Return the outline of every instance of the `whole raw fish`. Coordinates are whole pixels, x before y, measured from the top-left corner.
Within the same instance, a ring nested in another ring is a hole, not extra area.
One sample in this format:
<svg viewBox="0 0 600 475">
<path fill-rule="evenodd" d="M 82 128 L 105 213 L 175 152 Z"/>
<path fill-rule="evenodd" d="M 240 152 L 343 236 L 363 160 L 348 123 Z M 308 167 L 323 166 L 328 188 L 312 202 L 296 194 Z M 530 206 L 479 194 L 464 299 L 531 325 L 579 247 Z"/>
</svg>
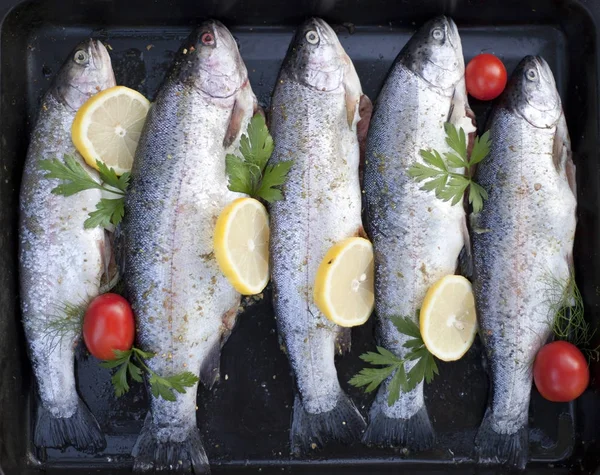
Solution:
<svg viewBox="0 0 600 475">
<path fill-rule="evenodd" d="M 319 311 L 313 300 L 313 287 L 317 269 L 328 249 L 339 241 L 362 232 L 359 172 L 359 142 L 357 130 L 362 104 L 363 114 L 370 115 L 370 103 L 363 93 L 353 65 L 331 27 L 322 20 L 314 18 L 299 27 L 287 53 L 273 95 L 271 107 L 271 131 L 275 145 L 272 162 L 295 160 L 283 189 L 284 199 L 271 205 L 271 254 L 275 312 L 280 335 L 285 345 L 298 390 L 294 404 L 291 434 L 292 451 L 296 454 L 316 448 L 329 440 L 350 441 L 359 438 L 365 424 L 363 418 L 340 386 L 334 360 L 336 351 L 343 352 L 350 345 L 350 332 L 332 323 Z"/>
<path fill-rule="evenodd" d="M 556 302 L 552 296 L 563 295 L 571 278 L 573 245 L 576 223 L 575 169 L 572 161 L 569 136 L 559 96 L 551 70 L 543 58 L 528 56 L 517 67 L 503 97 L 493 112 L 489 128 L 492 145 L 489 156 L 478 166 L 476 181 L 488 190 L 489 198 L 482 211 L 471 218 L 474 265 L 474 286 L 480 330 L 491 372 L 491 399 L 476 440 L 480 460 L 505 462 L 524 469 L 528 458 L 528 418 L 532 376 L 532 364 L 537 352 L 549 337 Z"/>
<path fill-rule="evenodd" d="M 22 179 L 20 199 L 19 253 L 21 300 L 24 327 L 40 398 L 35 425 L 34 444 L 40 447 L 65 447 L 70 445 L 82 450 L 93 451 L 103 448 L 105 444 L 104 437 L 94 417 L 78 396 L 74 371 L 74 348 L 81 334 L 77 324 L 67 324 L 76 320 L 90 300 L 99 294 L 101 282 L 105 267 L 108 243 L 103 228 L 84 229 L 84 222 L 101 198 L 101 190 L 87 190 L 68 197 L 50 193 L 61 180 L 44 178 L 46 173 L 40 166 L 41 160 L 56 159 L 63 160 L 64 155 L 69 155 L 82 165 L 91 177 L 99 181 L 98 173 L 86 165 L 71 141 L 71 127 L 76 113 L 86 100 L 99 91 L 116 85 L 109 55 L 101 42 L 90 39 L 79 44 L 70 54 L 42 101 L 40 112 L 31 138 Z"/>
<path fill-rule="evenodd" d="M 367 226 L 375 251 L 375 293 L 379 344 L 400 357 L 406 356 L 408 350 L 402 346 L 410 337 L 399 333 L 389 317 L 408 316 L 415 319 L 429 287 L 441 278 L 455 272 L 459 255 L 468 240 L 465 213 L 462 205 L 441 201 L 432 192 L 420 190 L 421 185 L 406 173 L 413 164 L 424 163 L 419 151 L 434 149 L 443 154 L 449 150 L 443 123 L 450 122 L 470 133 L 474 131 L 464 85 L 464 62 L 460 38 L 456 26 L 452 20 L 442 16 L 429 21 L 416 32 L 397 57 L 375 105 L 367 140 L 364 182 Z M 369 425 L 364 437 L 365 443 L 388 446 L 405 446 L 412 449 L 425 449 L 433 443 L 434 434 L 424 402 L 422 382 L 409 393 L 402 393 L 394 405 L 388 406 L 389 379 L 381 385 L 371 409 Z M 407 364 L 407 371 L 416 363 Z"/>
<path fill-rule="evenodd" d="M 197 28 L 183 44 L 171 73 L 159 91 L 148 116 L 136 154 L 127 196 L 120 246 L 124 259 L 124 280 L 137 322 L 139 343 L 143 349 L 157 355 L 147 362 L 152 370 L 164 377 L 188 371 L 199 375 L 204 385 L 212 386 L 219 374 L 220 351 L 234 325 L 240 297 L 220 271 L 213 252 L 213 237 L 216 220 L 225 206 L 241 195 L 229 191 L 224 156 L 237 150 L 240 138 L 255 110 L 256 100 L 248 81 L 247 71 L 231 33 L 220 22 L 208 21 Z M 151 409 L 133 452 L 135 469 L 141 471 L 192 470 L 196 473 L 207 473 L 209 468 L 196 421 L 197 384 L 182 394 L 177 393 L 175 403 L 151 396 Z"/>
</svg>

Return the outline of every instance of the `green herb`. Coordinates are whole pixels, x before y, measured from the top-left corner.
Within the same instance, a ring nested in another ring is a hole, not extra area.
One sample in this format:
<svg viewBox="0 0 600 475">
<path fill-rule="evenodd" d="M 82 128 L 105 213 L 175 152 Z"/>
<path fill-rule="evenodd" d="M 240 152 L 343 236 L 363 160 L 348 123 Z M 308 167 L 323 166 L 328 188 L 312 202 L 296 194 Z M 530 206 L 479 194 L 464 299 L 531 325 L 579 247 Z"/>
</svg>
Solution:
<svg viewBox="0 0 600 475">
<path fill-rule="evenodd" d="M 130 378 L 136 382 L 142 382 L 144 371 L 148 374 L 152 394 L 157 398 L 161 397 L 168 401 L 176 401 L 174 390 L 182 394 L 186 392 L 185 388 L 192 387 L 199 381 L 199 378 L 189 371 L 180 373 L 169 377 L 164 378 L 159 375 L 148 367 L 144 360 L 153 358 L 154 354 L 133 347 L 127 351 L 113 350 L 117 358 L 114 360 L 101 362 L 101 366 L 105 368 L 118 368 L 111 378 L 115 391 L 116 396 L 119 397 L 129 391 L 130 387 L 128 379 Z"/>
<path fill-rule="evenodd" d="M 49 338 L 51 349 L 60 344 L 62 338 L 80 334 L 83 326 L 83 320 L 88 304 L 86 300 L 75 304 L 69 303 L 62 303 L 54 306 L 54 311 L 49 317 L 49 321 L 45 328 L 44 333 Z"/>
<path fill-rule="evenodd" d="M 247 194 L 252 197 L 261 198 L 268 202 L 274 202 L 282 199 L 282 193 L 279 187 L 284 184 L 288 173 L 294 162 L 286 161 L 271 165 L 267 165 L 275 145 L 266 125 L 264 117 L 260 114 L 255 114 L 248 125 L 247 134 L 242 135 L 239 150 L 242 157 L 227 153 L 226 160 L 226 169 L 229 179 L 229 190 Z"/>
<path fill-rule="evenodd" d="M 591 344 L 596 332 L 585 319 L 583 299 L 576 283 L 573 270 L 570 274 L 566 280 L 557 278 L 551 275 L 547 276 L 545 293 L 550 305 L 550 312 L 553 317 L 552 324 L 552 331 L 557 339 L 567 341 L 578 347 L 591 360 L 600 361 L 600 346 L 593 348 Z"/>
<path fill-rule="evenodd" d="M 412 165 L 408 170 L 408 174 L 417 181 L 423 183 L 422 190 L 435 192 L 436 197 L 444 201 L 451 201 L 453 205 L 459 203 L 468 187 L 468 202 L 472 204 L 475 214 L 483 209 L 483 201 L 489 198 L 486 190 L 474 181 L 472 177 L 473 172 L 472 167 L 483 160 L 489 153 L 491 144 L 488 131 L 480 137 L 476 137 L 470 159 L 467 156 L 467 145 L 466 134 L 461 127 L 458 131 L 453 124 L 447 122 L 444 126 L 446 134 L 446 142 L 454 152 L 445 152 L 444 157 L 437 151 L 419 150 L 425 164 L 417 163 Z M 459 168 L 465 168 L 467 172 L 463 175 L 452 170 Z"/>
<path fill-rule="evenodd" d="M 103 198 L 96 205 L 96 211 L 90 212 L 89 217 L 84 223 L 84 227 L 87 229 L 99 226 L 107 228 L 111 225 L 117 225 L 124 216 L 124 198 L 131 174 L 127 172 L 120 176 L 116 174 L 113 168 L 109 168 L 102 162 L 96 161 L 101 182 L 94 180 L 80 163 L 72 155 L 64 155 L 64 162 L 58 159 L 42 160 L 39 167 L 46 171 L 45 178 L 62 180 L 64 182 L 53 188 L 52 193 L 65 196 L 71 196 L 79 192 L 91 189 L 99 189 L 121 196 L 117 199 Z"/>
<path fill-rule="evenodd" d="M 387 401 L 389 406 L 393 405 L 398 399 L 401 391 L 405 393 L 411 391 L 424 379 L 429 384 L 433 379 L 434 375 L 439 373 L 434 357 L 426 348 L 422 339 L 419 328 L 411 317 L 391 317 L 390 319 L 399 332 L 411 337 L 403 346 L 410 350 L 403 360 L 385 348 L 377 347 L 377 352 L 368 352 L 360 356 L 362 360 L 374 366 L 379 366 L 374 368 L 364 368 L 348 382 L 355 387 L 365 387 L 365 392 L 371 392 L 378 388 L 381 383 L 391 377 L 388 388 L 389 392 Z M 407 374 L 405 366 L 406 361 L 417 361 Z"/>
<path fill-rule="evenodd" d="M 90 212 L 89 217 L 84 223 L 84 228 L 87 229 L 98 227 L 109 228 L 111 224 L 116 226 L 122 219 L 124 215 L 124 198 L 112 199 L 102 198 L 99 203 L 96 204 L 96 211 Z"/>
</svg>

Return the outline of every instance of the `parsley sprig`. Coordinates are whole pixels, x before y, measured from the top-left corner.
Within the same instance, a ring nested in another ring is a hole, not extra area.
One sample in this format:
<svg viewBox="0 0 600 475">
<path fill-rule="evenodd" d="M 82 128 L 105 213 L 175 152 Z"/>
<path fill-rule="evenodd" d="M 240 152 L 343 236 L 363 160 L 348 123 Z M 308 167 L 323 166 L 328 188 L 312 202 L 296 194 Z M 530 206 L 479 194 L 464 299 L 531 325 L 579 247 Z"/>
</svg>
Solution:
<svg viewBox="0 0 600 475">
<path fill-rule="evenodd" d="M 117 359 L 100 363 L 102 367 L 110 369 L 114 368 L 118 368 L 111 378 L 115 391 L 115 396 L 120 397 L 130 390 L 129 380 L 129 376 L 133 381 L 142 383 L 144 371 L 148 376 L 152 394 L 157 398 L 161 397 L 168 401 L 176 401 L 176 396 L 174 390 L 182 394 L 186 392 L 185 388 L 192 387 L 199 381 L 199 377 L 188 371 L 179 373 L 169 377 L 162 377 L 148 367 L 144 360 L 154 358 L 154 354 L 133 347 L 129 350 L 125 351 L 114 350 Z"/>
<path fill-rule="evenodd" d="M 411 338 L 402 345 L 409 350 L 404 359 L 397 356 L 390 351 L 382 347 L 377 346 L 377 352 L 368 352 L 359 356 L 362 360 L 376 367 L 365 367 L 348 382 L 355 387 L 365 387 L 365 392 L 369 393 L 378 388 L 381 383 L 391 377 L 387 402 L 390 407 L 398 400 L 401 391 L 405 393 L 411 391 L 423 380 L 430 383 L 439 371 L 433 355 L 426 348 L 417 325 L 409 316 L 402 317 L 391 317 L 390 319 L 399 332 Z M 405 362 L 417 360 L 416 364 L 406 373 Z"/>
<path fill-rule="evenodd" d="M 268 202 L 280 201 L 283 197 L 279 187 L 284 184 L 288 173 L 294 161 L 285 161 L 272 165 L 267 164 L 275 147 L 263 116 L 257 113 L 252 118 L 248 126 L 247 133 L 241 136 L 239 151 L 242 157 L 227 153 L 226 160 L 226 171 L 229 177 L 229 190 L 244 193 L 255 198 L 261 198 Z"/>
<path fill-rule="evenodd" d="M 53 189 L 51 193 L 68 197 L 85 190 L 98 189 L 112 193 L 120 196 L 116 198 L 102 198 L 96 205 L 96 210 L 89 213 L 89 218 L 83 223 L 86 229 L 97 227 L 109 228 L 111 224 L 116 225 L 122 220 L 124 213 L 124 198 L 131 174 L 127 172 L 120 176 L 116 174 L 113 168 L 109 168 L 102 162 L 96 161 L 101 182 L 94 180 L 85 169 L 73 156 L 64 154 L 63 161 L 57 158 L 40 161 L 40 168 L 46 171 L 45 178 L 62 180 L 64 181 Z"/>
<path fill-rule="evenodd" d="M 443 156 L 435 150 L 420 150 L 420 154 L 426 164 L 416 163 L 408 169 L 408 175 L 423 184 L 421 189 L 427 191 L 433 191 L 438 199 L 449 201 L 454 205 L 460 202 L 468 187 L 468 201 L 472 206 L 475 213 L 480 212 L 483 207 L 483 203 L 488 197 L 487 191 L 472 179 L 473 172 L 472 167 L 483 160 L 489 153 L 491 144 L 488 131 L 480 137 L 476 137 L 470 158 L 467 155 L 467 145 L 466 134 L 462 128 L 458 129 L 451 123 L 444 124 L 446 135 L 446 142 L 454 152 L 446 152 Z M 466 168 L 466 174 L 458 173 L 452 169 Z"/>
</svg>

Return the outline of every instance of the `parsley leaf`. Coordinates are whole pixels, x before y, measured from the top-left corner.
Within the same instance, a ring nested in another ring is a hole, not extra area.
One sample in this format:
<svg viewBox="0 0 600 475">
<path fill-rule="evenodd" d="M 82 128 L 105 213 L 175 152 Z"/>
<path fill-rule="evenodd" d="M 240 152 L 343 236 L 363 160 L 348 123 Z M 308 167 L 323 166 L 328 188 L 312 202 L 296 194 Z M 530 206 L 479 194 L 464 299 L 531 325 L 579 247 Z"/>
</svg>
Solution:
<svg viewBox="0 0 600 475">
<path fill-rule="evenodd" d="M 39 167 L 47 172 L 44 177 L 50 179 L 57 179 L 65 181 L 53 189 L 52 193 L 65 196 L 71 196 L 81 191 L 92 189 L 103 189 L 102 185 L 91 177 L 81 164 L 72 155 L 64 155 L 64 161 L 59 160 L 58 158 L 45 160 L 40 160 Z"/>
<path fill-rule="evenodd" d="M 391 407 L 398 399 L 401 392 L 410 392 L 423 380 L 430 384 L 435 374 L 440 374 L 437 365 L 433 356 L 426 348 L 421 336 L 419 327 L 412 318 L 408 316 L 392 317 L 390 319 L 399 332 L 411 338 L 402 345 L 409 350 L 403 360 L 390 351 L 382 347 L 377 346 L 377 352 L 368 352 L 360 355 L 360 359 L 379 368 L 362 368 L 348 383 L 356 387 L 365 387 L 365 392 L 371 392 L 378 388 L 385 380 L 389 379 L 387 404 Z M 407 374 L 405 363 L 411 361 L 417 361 Z"/>
<path fill-rule="evenodd" d="M 128 375 L 134 381 L 139 383 L 143 381 L 143 372 L 147 373 L 152 395 L 157 398 L 161 397 L 168 401 L 175 401 L 176 397 L 174 391 L 184 394 L 187 387 L 193 387 L 200 379 L 189 371 L 184 372 L 168 377 L 162 377 L 148 367 L 144 360 L 152 358 L 155 354 L 145 352 L 138 348 L 133 347 L 127 351 L 114 350 L 116 358 L 115 360 L 100 362 L 101 366 L 109 369 L 118 368 L 111 378 L 115 391 L 115 395 L 119 397 L 129 391 L 130 387 L 128 380 Z"/>
<path fill-rule="evenodd" d="M 393 359 L 386 360 L 386 363 L 381 364 L 386 366 L 382 368 L 364 368 L 349 381 L 350 384 L 356 387 L 362 387 L 366 386 L 365 392 L 372 392 L 400 366 L 403 366 L 404 361 L 394 355 Z M 365 355 L 361 355 L 361 359 L 366 359 L 362 357 L 368 355 L 378 355 L 375 353 L 368 353 Z"/>
<path fill-rule="evenodd" d="M 247 162 L 257 165 L 263 171 L 274 149 L 274 143 L 266 125 L 265 119 L 262 114 L 255 114 L 252 118 L 247 129 L 247 135 L 242 135 L 240 142 L 240 151 Z"/>
<path fill-rule="evenodd" d="M 117 225 L 122 219 L 124 215 L 124 197 L 130 178 L 129 171 L 118 177 L 113 168 L 108 168 L 103 162 L 97 161 L 101 183 L 94 180 L 80 163 L 72 155 L 64 155 L 64 161 L 57 159 L 44 160 L 40 161 L 40 168 L 48 172 L 43 177 L 50 179 L 58 179 L 64 181 L 53 189 L 52 193 L 68 197 L 85 190 L 92 189 L 99 189 L 120 196 L 116 198 L 103 198 L 96 205 L 96 210 L 89 213 L 89 217 L 84 223 L 84 228 L 88 229 L 96 227 L 110 228 L 111 225 Z"/>
<path fill-rule="evenodd" d="M 420 329 L 413 319 L 408 316 L 400 317 L 394 316 L 389 318 L 398 331 L 403 334 L 419 340 L 421 339 Z"/>
<path fill-rule="evenodd" d="M 252 197 L 261 198 L 268 202 L 280 201 L 283 197 L 279 187 L 284 184 L 293 161 L 286 161 L 271 165 L 268 163 L 274 148 L 273 140 L 266 125 L 264 117 L 260 114 L 255 114 L 248 125 L 247 134 L 242 135 L 240 142 L 240 152 L 242 158 L 232 154 L 226 155 L 226 171 L 229 178 L 229 190 L 247 194 Z"/>
<path fill-rule="evenodd" d="M 454 152 L 446 152 L 443 157 L 436 151 L 420 150 L 420 154 L 426 164 L 418 163 L 413 164 L 406 173 L 422 185 L 421 190 L 434 192 L 437 198 L 443 201 L 451 201 L 452 206 L 460 202 L 468 187 L 468 200 L 476 214 L 483 208 L 483 203 L 488 197 L 486 190 L 472 179 L 473 172 L 472 167 L 483 160 L 489 154 L 490 148 L 489 132 L 484 133 L 481 137 L 476 137 L 470 159 L 467 155 L 467 141 L 465 131 L 461 128 L 457 130 L 452 123 L 446 123 L 444 127 L 446 134 L 446 142 Z M 466 169 L 466 174 L 456 172 L 451 169 Z"/>
<path fill-rule="evenodd" d="M 280 201 L 283 197 L 281 190 L 277 188 L 285 183 L 288 173 L 293 165 L 293 161 L 286 161 L 267 166 L 260 184 L 260 186 L 256 192 L 256 195 L 268 202 Z"/>
<path fill-rule="evenodd" d="M 89 217 L 84 223 L 84 228 L 87 229 L 98 227 L 109 228 L 111 224 L 116 225 L 121 221 L 124 215 L 124 198 L 111 199 L 103 198 L 96 205 L 96 211 L 90 212 Z"/>
<path fill-rule="evenodd" d="M 103 183 L 107 185 L 115 188 L 120 191 L 124 193 L 126 190 L 129 183 L 130 177 L 130 172 L 125 172 L 119 177 L 111 166 L 110 170 L 102 161 L 97 160 L 96 164 L 98 168 L 99 175 Z"/>
<path fill-rule="evenodd" d="M 229 190 L 236 192 L 246 193 L 253 188 L 251 177 L 247 170 L 244 160 L 232 154 L 226 154 L 226 168 L 229 179 Z"/>
</svg>

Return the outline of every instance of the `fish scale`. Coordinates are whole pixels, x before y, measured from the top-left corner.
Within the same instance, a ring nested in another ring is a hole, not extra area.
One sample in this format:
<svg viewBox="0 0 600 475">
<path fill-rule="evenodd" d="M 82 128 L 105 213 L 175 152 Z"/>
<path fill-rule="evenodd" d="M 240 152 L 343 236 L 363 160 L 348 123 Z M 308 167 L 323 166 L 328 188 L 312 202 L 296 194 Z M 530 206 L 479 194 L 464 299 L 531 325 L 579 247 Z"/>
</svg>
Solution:
<svg viewBox="0 0 600 475">
<path fill-rule="evenodd" d="M 499 460 L 524 469 L 528 456 L 528 418 L 532 376 L 532 366 L 535 356 L 550 334 L 555 302 L 553 296 L 563 294 L 571 277 L 572 253 L 576 221 L 576 199 L 574 195 L 574 168 L 570 155 L 570 143 L 559 97 L 550 68 L 542 58 L 526 57 L 518 66 L 500 103 L 493 112 L 489 128 L 491 143 L 490 155 L 478 166 L 476 181 L 488 191 L 489 196 L 482 211 L 471 218 L 474 265 L 473 287 L 475 292 L 480 331 L 489 361 L 492 387 L 491 400 L 476 441 L 481 460 Z M 534 74 L 537 80 L 528 80 L 527 74 Z"/>
<path fill-rule="evenodd" d="M 441 278 L 455 272 L 459 255 L 468 240 L 464 207 L 439 200 L 432 192 L 421 190 L 421 185 L 408 175 L 408 170 L 413 164 L 424 163 L 419 150 L 437 150 L 441 155 L 452 150 L 446 142 L 444 123 L 448 121 L 470 133 L 474 131 L 464 85 L 464 65 L 460 40 L 455 24 L 443 16 L 428 21 L 411 39 L 398 56 L 377 99 L 367 140 L 364 182 L 364 204 L 368 230 L 374 246 L 375 266 L 375 305 L 377 317 L 377 338 L 380 345 L 402 358 L 410 352 L 403 345 L 412 337 L 399 333 L 389 317 L 409 317 L 415 320 L 428 288 Z M 432 444 L 434 435 L 424 403 L 423 382 L 407 393 L 401 393 L 397 401 L 388 406 L 390 378 L 381 385 L 371 409 L 369 425 L 364 437 L 366 443 L 378 445 L 399 445 L 414 449 L 424 449 Z M 415 365 L 414 361 L 406 364 L 407 372 Z"/>
<path fill-rule="evenodd" d="M 84 222 L 101 198 L 101 190 L 86 190 L 69 197 L 53 194 L 52 190 L 62 182 L 57 179 L 47 179 L 40 165 L 41 160 L 62 159 L 69 154 L 94 180 L 99 181 L 98 173 L 87 166 L 71 141 L 71 127 L 77 111 L 87 99 L 98 91 L 116 85 L 109 56 L 104 46 L 94 40 L 87 40 L 76 47 L 62 67 L 45 96 L 32 135 L 24 168 L 20 198 L 19 251 L 21 302 L 25 332 L 40 397 L 33 441 L 39 447 L 63 447 L 71 445 L 83 450 L 94 451 L 104 447 L 105 441 L 97 422 L 77 394 L 74 370 L 74 349 L 80 337 L 80 330 L 75 326 L 59 328 L 63 319 L 76 317 L 69 315 L 69 308 L 84 308 L 90 300 L 98 295 L 104 270 L 105 232 L 102 228 L 84 229 Z M 81 54 L 79 62 L 74 59 Z"/>
<path fill-rule="evenodd" d="M 241 136 L 254 112 L 256 100 L 247 79 L 247 72 L 231 33 L 220 22 L 210 21 L 202 24 L 184 43 L 171 73 L 161 88 L 149 113 L 137 150 L 127 195 L 120 243 L 125 284 L 137 321 L 139 342 L 143 350 L 157 354 L 146 363 L 157 374 L 165 378 L 188 370 L 199 377 L 209 388 L 218 377 L 220 351 L 234 325 L 240 297 L 219 269 L 213 250 L 214 230 L 218 216 L 229 203 L 243 195 L 229 191 L 225 163 L 225 154 L 237 152 Z M 177 393 L 174 402 L 151 396 L 150 411 L 133 451 L 135 469 L 140 471 L 167 470 L 176 466 L 202 474 L 209 471 L 196 420 L 197 383 L 183 394 Z"/>
<path fill-rule="evenodd" d="M 270 205 L 271 229 L 270 252 L 272 263 L 273 298 L 279 333 L 285 345 L 299 393 L 296 397 L 290 434 L 292 450 L 296 455 L 323 445 L 330 440 L 352 441 L 357 438 L 364 427 L 364 420 L 341 388 L 334 361 L 335 353 L 349 347 L 349 329 L 342 329 L 328 320 L 319 310 L 313 301 L 313 288 L 318 266 L 329 248 L 345 238 L 359 234 L 362 228 L 359 174 L 358 110 L 362 94 L 355 70 L 330 26 L 320 19 L 310 19 L 297 30 L 281 70 L 271 102 L 271 131 L 275 145 L 271 163 L 294 160 L 283 189 L 284 199 Z M 319 40 L 316 44 L 308 43 L 308 37 Z"/>
</svg>

